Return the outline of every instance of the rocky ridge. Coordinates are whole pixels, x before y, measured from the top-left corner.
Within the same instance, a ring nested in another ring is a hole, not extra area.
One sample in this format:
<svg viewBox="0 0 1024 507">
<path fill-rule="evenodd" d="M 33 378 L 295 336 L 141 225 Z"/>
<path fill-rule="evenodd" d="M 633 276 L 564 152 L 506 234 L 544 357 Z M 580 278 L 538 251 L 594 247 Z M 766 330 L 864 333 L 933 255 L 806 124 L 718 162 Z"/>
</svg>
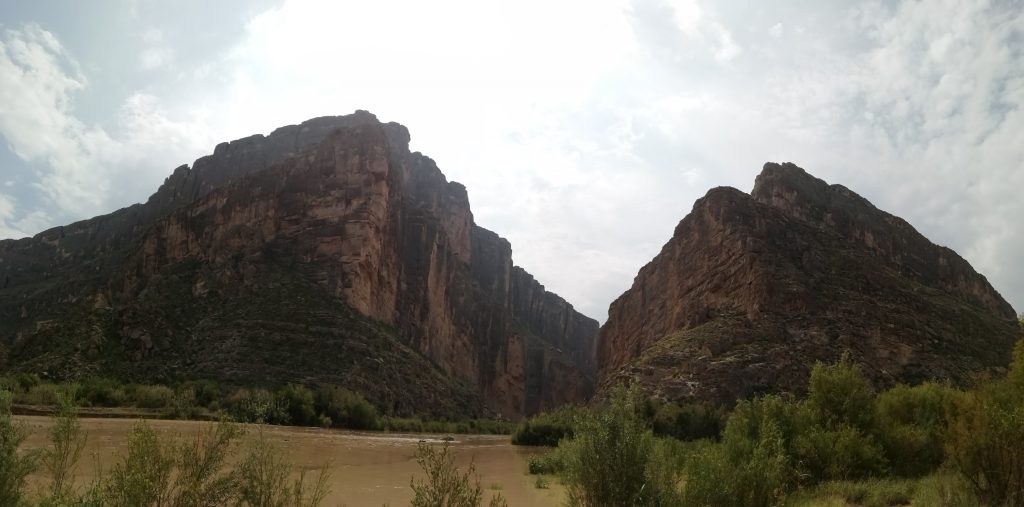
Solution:
<svg viewBox="0 0 1024 507">
<path fill-rule="evenodd" d="M 797 392 L 802 389 L 815 361 L 835 362 L 844 351 L 852 354 L 878 388 L 936 378 L 962 384 L 985 372 L 999 371 L 1008 364 L 1013 343 L 1019 336 L 1014 311 L 989 283 L 955 252 L 930 242 L 905 221 L 881 210 L 843 186 L 828 184 L 792 164 L 767 163 L 750 194 L 731 188 L 714 188 L 696 203 L 658 255 L 638 273 L 631 288 L 611 304 L 607 321 L 600 331 L 598 356 L 602 389 L 620 381 L 636 381 L 657 397 L 674 400 L 701 399 L 727 404 L 764 392 Z"/>
<path fill-rule="evenodd" d="M 181 377 L 210 377 L 232 382 L 329 382 L 358 387 L 384 408 L 398 412 L 479 413 L 483 407 L 512 418 L 589 396 L 596 367 L 596 324 L 512 263 L 510 243 L 474 223 L 465 187 L 447 180 L 430 158 L 408 150 L 409 131 L 395 123 L 381 123 L 367 112 L 321 118 L 216 146 L 213 154 L 176 170 L 147 202 L 28 238 L 0 241 L 0 337 L 4 369 L 40 369 L 60 378 L 110 373 L 142 380 Z"/>
</svg>

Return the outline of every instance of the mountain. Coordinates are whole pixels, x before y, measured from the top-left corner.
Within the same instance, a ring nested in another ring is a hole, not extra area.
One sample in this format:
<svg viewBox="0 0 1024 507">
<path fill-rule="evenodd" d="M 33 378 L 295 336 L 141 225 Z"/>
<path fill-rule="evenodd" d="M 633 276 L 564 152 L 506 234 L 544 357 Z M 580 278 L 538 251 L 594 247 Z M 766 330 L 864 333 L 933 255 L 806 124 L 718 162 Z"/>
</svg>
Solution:
<svg viewBox="0 0 1024 507">
<path fill-rule="evenodd" d="M 767 163 L 750 194 L 731 188 L 714 188 L 697 201 L 658 255 L 638 273 L 631 288 L 611 304 L 607 321 L 600 331 L 598 353 L 602 390 L 620 381 L 636 381 L 656 397 L 673 400 L 701 399 L 726 404 L 764 392 L 798 392 L 803 388 L 815 361 L 834 362 L 844 353 L 860 363 L 877 388 L 935 378 L 964 384 L 980 373 L 1002 371 L 1010 360 L 1011 347 L 1020 334 L 1013 309 L 982 276 L 952 250 L 933 244 L 905 221 L 881 210 L 843 186 L 828 184 L 792 164 Z"/>
<path fill-rule="evenodd" d="M 36 371 L 60 379 L 106 374 L 136 381 L 172 381 L 205 377 L 239 385 L 277 385 L 287 382 L 340 384 L 362 392 L 383 409 L 396 414 L 469 415 L 494 412 L 513 418 L 569 402 L 586 400 L 594 385 L 598 325 L 512 263 L 510 242 L 475 224 L 465 187 L 447 180 L 429 157 L 409 151 L 409 132 L 397 123 L 382 123 L 364 110 L 348 116 L 319 118 L 216 146 L 213 154 L 176 169 L 147 202 L 19 240 L 0 240 L 0 368 L 6 371 Z"/>
</svg>

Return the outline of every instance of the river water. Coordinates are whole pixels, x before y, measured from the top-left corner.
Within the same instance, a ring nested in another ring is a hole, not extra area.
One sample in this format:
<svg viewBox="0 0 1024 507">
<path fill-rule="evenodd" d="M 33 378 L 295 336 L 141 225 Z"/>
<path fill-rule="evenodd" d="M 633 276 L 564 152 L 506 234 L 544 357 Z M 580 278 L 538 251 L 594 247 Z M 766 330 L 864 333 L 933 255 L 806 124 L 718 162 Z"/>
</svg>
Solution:
<svg viewBox="0 0 1024 507">
<path fill-rule="evenodd" d="M 389 505 L 393 507 L 407 506 L 411 496 L 410 479 L 421 474 L 415 459 L 415 451 L 420 440 L 438 441 L 439 435 L 366 433 L 308 428 L 247 425 L 247 439 L 259 431 L 285 451 L 289 460 L 298 467 L 314 471 L 328 463 L 331 492 L 323 507 L 345 506 L 352 507 Z M 507 436 L 453 435 L 455 439 L 450 445 L 457 464 L 462 467 L 475 463 L 484 493 L 484 506 L 493 494 L 500 493 L 512 507 L 555 506 L 563 502 L 564 492 L 554 479 L 545 489 L 535 488 L 535 477 L 526 474 L 526 457 L 541 451 L 511 445 Z M 98 470 L 108 469 L 125 452 L 128 436 L 137 421 L 122 419 L 80 419 L 82 426 L 88 435 L 87 445 L 76 475 L 76 483 L 83 486 L 95 479 Z M 158 420 L 148 422 L 157 432 L 170 438 L 188 438 L 212 423 Z M 47 445 L 47 429 L 52 423 L 48 417 L 16 416 L 15 419 L 25 423 L 30 430 L 25 448 L 37 448 Z"/>
</svg>

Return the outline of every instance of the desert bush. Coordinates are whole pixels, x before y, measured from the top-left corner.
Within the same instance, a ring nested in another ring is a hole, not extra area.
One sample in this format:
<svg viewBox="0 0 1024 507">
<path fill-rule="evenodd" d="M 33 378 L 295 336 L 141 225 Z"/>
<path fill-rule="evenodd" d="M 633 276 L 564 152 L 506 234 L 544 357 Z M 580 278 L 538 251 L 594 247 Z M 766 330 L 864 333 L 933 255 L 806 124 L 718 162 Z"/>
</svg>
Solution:
<svg viewBox="0 0 1024 507">
<path fill-rule="evenodd" d="M 552 412 L 540 413 L 520 423 L 512 434 L 512 441 L 513 445 L 547 446 L 556 447 L 561 439 L 573 437 L 573 428 L 576 420 L 586 409 L 572 405 L 559 408 Z"/>
<path fill-rule="evenodd" d="M 957 474 L 945 472 L 941 472 L 924 477 L 918 481 L 910 504 L 914 506 L 943 507 L 976 507 L 982 504 L 974 495 L 969 485 Z"/>
<path fill-rule="evenodd" d="M 833 428 L 814 426 L 797 435 L 793 443 L 793 454 L 804 482 L 815 483 L 827 480 L 842 480 L 859 479 L 884 475 L 888 469 L 888 462 L 881 446 L 869 435 L 856 428 L 844 425 Z"/>
<path fill-rule="evenodd" d="M 154 409 L 166 408 L 171 405 L 175 394 L 173 390 L 166 386 L 160 385 L 136 385 L 129 388 L 130 396 L 134 401 L 135 405 L 141 408 Z"/>
<path fill-rule="evenodd" d="M 278 391 L 277 396 L 287 415 L 289 423 L 294 425 L 309 426 L 314 426 L 319 424 L 315 404 L 314 395 L 312 391 L 305 386 L 293 384 L 289 384 Z"/>
<path fill-rule="evenodd" d="M 285 461 L 281 450 L 264 439 L 262 433 L 249 446 L 236 467 L 228 467 L 243 431 L 237 424 L 222 422 L 209 426 L 192 438 L 183 440 L 169 439 L 156 433 L 145 422 L 139 422 L 130 436 L 126 455 L 111 468 L 110 472 L 83 496 L 70 502 L 55 505 L 104 506 L 133 506 L 212 507 L 226 505 L 242 507 L 315 507 L 321 503 L 328 492 L 326 466 L 319 475 L 310 485 L 302 471 L 295 479 L 294 467 Z"/>
<path fill-rule="evenodd" d="M 195 390 L 191 387 L 179 386 L 175 391 L 170 403 L 170 407 L 169 417 L 176 419 L 186 419 L 193 420 L 201 418 L 204 414 L 202 409 L 196 400 Z"/>
<path fill-rule="evenodd" d="M 423 432 L 423 421 L 418 418 L 408 418 L 386 417 L 382 419 L 381 425 L 385 430 L 394 432 L 415 433 Z"/>
<path fill-rule="evenodd" d="M 847 506 L 852 505 L 863 507 L 886 507 L 906 505 L 918 505 L 937 506 L 942 504 L 927 503 L 923 504 L 912 504 L 916 496 L 919 485 L 917 481 L 906 479 L 895 479 L 888 478 L 857 481 L 835 481 L 824 483 L 816 487 L 796 493 L 787 498 L 785 505 L 789 507 L 819 507 L 825 505 Z"/>
<path fill-rule="evenodd" d="M 21 372 L 9 377 L 14 385 L 22 392 L 27 392 L 32 388 L 42 383 L 42 381 L 38 375 L 33 373 L 33 374 Z"/>
<path fill-rule="evenodd" d="M 73 486 L 73 480 L 87 438 L 78 420 L 77 408 L 73 402 L 75 397 L 73 393 L 64 393 L 59 398 L 58 412 L 53 419 L 53 425 L 49 431 L 50 445 L 41 451 L 41 464 L 50 482 L 49 487 L 41 502 L 42 505 L 64 505 L 72 502 L 76 495 Z"/>
<path fill-rule="evenodd" d="M 241 428 L 231 423 L 221 422 L 199 432 L 195 437 L 176 444 L 171 448 L 176 471 L 169 495 L 177 500 L 171 505 L 190 506 L 206 506 L 225 505 L 235 498 L 237 486 L 235 472 L 227 470 L 226 463 L 242 433 Z"/>
<path fill-rule="evenodd" d="M 232 394 L 228 401 L 231 413 L 235 419 L 242 422 L 272 424 L 289 424 L 289 418 L 288 413 L 281 399 L 269 391 L 262 389 L 239 389 Z"/>
<path fill-rule="evenodd" d="M 573 439 L 564 441 L 565 453 L 563 480 L 567 487 L 569 505 L 585 507 L 641 505 L 665 505 L 675 491 L 675 481 L 666 479 L 672 475 L 666 471 L 666 464 L 655 461 L 662 456 L 655 453 L 654 438 L 642 414 L 643 400 L 638 389 L 619 387 L 614 390 L 608 406 L 579 418 Z"/>
<path fill-rule="evenodd" d="M 1007 375 L 1007 381 L 1017 393 L 1024 393 L 1024 339 L 1017 342 L 1012 354 L 1012 361 L 1010 370 Z"/>
<path fill-rule="evenodd" d="M 868 431 L 872 428 L 875 395 L 870 385 L 861 372 L 859 366 L 851 361 L 848 354 L 844 354 L 838 363 L 831 366 L 818 362 L 813 369 L 810 377 L 806 402 L 807 406 L 815 417 L 818 423 L 827 427 L 836 427 L 840 425 L 848 425 L 863 431 Z"/>
<path fill-rule="evenodd" d="M 331 419 L 333 426 L 354 429 L 377 429 L 381 424 L 375 407 L 360 394 L 338 386 L 324 386 L 317 389 L 315 397 L 315 406 L 317 411 Z"/>
<path fill-rule="evenodd" d="M 551 474 L 559 474 L 563 472 L 565 467 L 566 453 L 569 445 L 557 447 L 541 454 L 528 457 L 527 462 L 527 472 L 532 475 Z"/>
<path fill-rule="evenodd" d="M 45 383 L 41 383 L 31 387 L 25 394 L 15 397 L 15 401 L 25 404 L 34 405 L 42 405 L 51 406 L 59 403 L 60 391 L 60 387 L 55 384 Z"/>
<path fill-rule="evenodd" d="M 689 441 L 709 438 L 718 439 L 725 424 L 726 416 L 722 409 L 706 402 L 698 403 L 666 403 L 657 408 L 654 414 L 652 422 L 654 434 L 661 436 L 669 436 L 684 441 Z"/>
<path fill-rule="evenodd" d="M 686 463 L 684 495 L 688 504 L 753 506 L 774 505 L 799 486 L 816 484 L 822 481 L 866 478 L 885 474 L 889 468 L 883 447 L 873 436 L 874 394 L 857 367 L 845 357 L 835 365 L 816 365 L 812 372 L 807 399 L 801 402 L 789 397 L 770 395 L 738 403 L 727 421 L 719 444 L 704 443 Z"/>
<path fill-rule="evenodd" d="M 739 403 L 727 421 L 720 443 L 700 442 L 684 468 L 685 485 L 683 491 L 684 505 L 705 506 L 732 505 L 739 507 L 758 507 L 775 505 L 794 487 L 798 479 L 792 447 L 794 439 L 811 426 L 811 417 L 806 409 L 792 399 L 771 395 Z"/>
<path fill-rule="evenodd" d="M 969 485 L 982 504 L 992 506 L 1007 506 L 1024 504 L 1024 444 L 1024 396 L 1011 381 L 989 381 L 968 392 L 957 404 L 956 415 L 945 433 L 945 449 L 951 466 Z"/>
<path fill-rule="evenodd" d="M 114 505 L 126 505 L 139 506 L 162 505 L 169 502 L 167 495 L 174 464 L 173 456 L 168 446 L 153 429 L 143 422 L 139 422 L 129 436 L 127 453 L 122 460 L 114 465 L 100 487 L 104 500 Z"/>
<path fill-rule="evenodd" d="M 327 483 L 328 475 L 326 466 L 322 468 L 311 484 L 307 484 L 305 471 L 300 472 L 297 478 L 291 479 L 294 474 L 293 466 L 285 461 L 279 448 L 267 441 L 261 432 L 251 444 L 239 467 L 239 499 L 242 504 L 251 507 L 313 507 L 320 504 L 330 491 Z"/>
<path fill-rule="evenodd" d="M 19 452 L 19 448 L 26 436 L 25 426 L 13 422 L 11 418 L 11 397 L 8 392 L 0 391 L 0 505 L 16 507 L 25 505 L 24 491 L 28 475 L 37 469 L 39 452 Z"/>
<path fill-rule="evenodd" d="M 84 406 L 95 406 L 106 407 L 121 406 L 125 404 L 127 397 L 124 386 L 119 382 L 110 378 L 98 377 L 90 377 L 81 383 L 77 390 L 77 403 Z"/>
<path fill-rule="evenodd" d="M 195 401 L 196 405 L 208 408 L 212 408 L 221 402 L 224 397 L 224 390 L 218 383 L 208 380 L 198 380 L 186 382 L 179 387 L 179 391 L 186 389 L 191 390 L 194 394 Z"/>
<path fill-rule="evenodd" d="M 951 409 L 960 392 L 950 387 L 928 382 L 914 387 L 898 386 L 877 395 L 875 407 L 875 433 L 883 447 L 894 474 L 901 476 L 921 476 L 935 471 L 944 460 L 942 432 L 948 423 L 947 415 L 951 413 Z"/>
<path fill-rule="evenodd" d="M 456 466 L 448 444 L 437 447 L 422 443 L 417 447 L 416 460 L 425 475 L 423 480 L 411 479 L 412 496 L 411 507 L 476 507 L 482 504 L 483 493 L 479 478 L 475 471 L 475 465 L 471 463 L 464 473 Z M 489 505 L 493 507 L 508 506 L 499 494 L 495 494 Z"/>
</svg>

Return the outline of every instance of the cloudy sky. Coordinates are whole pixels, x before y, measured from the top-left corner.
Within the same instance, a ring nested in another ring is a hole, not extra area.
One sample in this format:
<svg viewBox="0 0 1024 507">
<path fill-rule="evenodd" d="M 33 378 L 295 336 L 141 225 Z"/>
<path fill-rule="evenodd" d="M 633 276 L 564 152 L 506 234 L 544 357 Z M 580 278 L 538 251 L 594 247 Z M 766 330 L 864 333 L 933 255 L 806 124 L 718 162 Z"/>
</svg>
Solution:
<svg viewBox="0 0 1024 507">
<path fill-rule="evenodd" d="M 515 261 L 586 313 L 603 321 L 609 303 L 629 286 L 638 269 L 657 253 L 679 221 L 711 186 L 728 185 L 749 191 L 764 161 L 792 161 L 827 181 L 846 184 L 880 207 L 907 219 L 934 242 L 952 247 L 974 264 L 1019 311 L 1024 309 L 1024 14 L 1018 1 L 926 0 L 916 2 L 637 0 L 547 0 L 436 2 L 270 0 L 174 1 L 138 0 L 0 2 L 0 238 L 20 237 L 145 200 L 173 168 L 212 151 L 214 144 L 315 117 L 365 109 L 410 128 L 413 148 L 432 156 L 449 178 L 467 185 L 477 222 L 511 240 Z"/>
</svg>

